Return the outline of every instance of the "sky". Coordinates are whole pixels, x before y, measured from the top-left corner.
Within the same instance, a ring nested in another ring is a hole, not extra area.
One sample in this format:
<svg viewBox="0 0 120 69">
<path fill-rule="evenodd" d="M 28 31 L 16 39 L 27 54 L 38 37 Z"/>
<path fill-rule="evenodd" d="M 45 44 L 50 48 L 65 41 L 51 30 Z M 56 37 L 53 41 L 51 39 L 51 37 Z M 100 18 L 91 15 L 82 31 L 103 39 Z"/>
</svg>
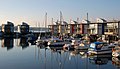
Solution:
<svg viewBox="0 0 120 69">
<path fill-rule="evenodd" d="M 88 12 L 89 16 L 89 20 L 95 22 L 96 18 L 103 18 L 109 21 L 110 20 L 117 19 L 115 20 L 120 20 L 120 0 L 0 0 L 0 25 L 5 24 L 9 21 L 13 22 L 16 25 L 23 23 L 21 22 L 25 22 L 27 23 L 31 26 L 36 26 L 41 25 L 39 26 L 44 26 L 45 18 L 45 14 L 47 11 L 47 23 L 48 25 L 51 24 L 52 17 L 54 22 L 58 20 L 60 16 L 60 10 L 62 13 L 63 19 L 68 22 L 69 22 L 71 18 L 71 20 L 77 20 L 78 17 L 79 19 L 79 21 L 86 19 L 86 15 Z"/>
</svg>

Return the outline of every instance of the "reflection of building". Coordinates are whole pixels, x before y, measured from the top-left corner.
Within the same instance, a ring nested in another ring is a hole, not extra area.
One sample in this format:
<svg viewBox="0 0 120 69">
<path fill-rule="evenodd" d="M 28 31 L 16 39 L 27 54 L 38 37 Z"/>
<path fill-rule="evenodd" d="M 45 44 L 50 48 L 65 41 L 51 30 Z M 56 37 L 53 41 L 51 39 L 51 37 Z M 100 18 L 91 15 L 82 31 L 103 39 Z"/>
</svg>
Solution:
<svg viewBox="0 0 120 69">
<path fill-rule="evenodd" d="M 2 47 L 7 47 L 7 50 L 14 48 L 13 47 L 14 42 L 13 44 L 13 38 L 4 38 L 2 41 Z"/>
<path fill-rule="evenodd" d="M 11 22 L 7 22 L 7 24 L 2 24 L 2 30 L 4 33 L 5 34 L 10 34 L 14 33 L 14 24 Z"/>
<path fill-rule="evenodd" d="M 23 49 L 29 46 L 28 41 L 27 43 L 27 38 L 20 38 L 20 44 L 19 44 L 22 48 Z"/>
</svg>

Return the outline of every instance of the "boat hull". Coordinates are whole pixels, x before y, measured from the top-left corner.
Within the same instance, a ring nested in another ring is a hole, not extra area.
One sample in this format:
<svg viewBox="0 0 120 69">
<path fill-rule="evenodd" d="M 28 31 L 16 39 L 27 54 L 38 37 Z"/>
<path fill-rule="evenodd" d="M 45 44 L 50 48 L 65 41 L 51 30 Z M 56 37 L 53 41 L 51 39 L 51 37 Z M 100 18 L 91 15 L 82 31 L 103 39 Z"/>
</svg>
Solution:
<svg viewBox="0 0 120 69">
<path fill-rule="evenodd" d="M 105 50 L 90 50 L 89 49 L 88 54 L 100 55 L 104 54 L 102 55 L 107 54 L 112 54 L 112 49 L 109 49 Z"/>
<path fill-rule="evenodd" d="M 65 45 L 63 44 L 52 44 L 47 46 L 51 47 L 63 47 Z"/>
</svg>

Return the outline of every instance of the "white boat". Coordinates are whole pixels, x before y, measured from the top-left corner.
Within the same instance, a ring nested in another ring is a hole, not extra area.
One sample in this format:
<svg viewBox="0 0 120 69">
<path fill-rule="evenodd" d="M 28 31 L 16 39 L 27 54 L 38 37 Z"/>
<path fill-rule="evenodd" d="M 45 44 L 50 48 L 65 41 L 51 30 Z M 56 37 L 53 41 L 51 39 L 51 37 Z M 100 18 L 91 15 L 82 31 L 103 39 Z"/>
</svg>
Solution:
<svg viewBox="0 0 120 69">
<path fill-rule="evenodd" d="M 88 51 L 89 56 L 90 55 L 95 54 L 95 55 L 108 54 L 112 54 L 112 46 L 107 44 L 108 43 L 100 42 L 93 42 L 95 43 L 91 43 L 89 48 Z"/>
<path fill-rule="evenodd" d="M 53 38 L 49 40 L 47 44 L 49 47 L 62 47 L 67 43 L 62 40 L 58 38 Z"/>
<path fill-rule="evenodd" d="M 36 45 L 40 45 L 43 44 L 43 40 L 41 40 L 40 34 L 38 38 L 36 41 Z"/>
<path fill-rule="evenodd" d="M 112 48 L 112 56 L 115 57 L 120 57 L 120 46 L 115 46 L 115 48 Z"/>
<path fill-rule="evenodd" d="M 79 45 L 74 47 L 75 49 L 82 50 L 88 50 L 89 46 L 86 44 L 82 42 L 79 44 Z"/>
<path fill-rule="evenodd" d="M 112 64 L 118 68 L 120 68 L 120 58 L 114 57 L 112 57 Z"/>
<path fill-rule="evenodd" d="M 39 35 L 38 39 L 36 41 L 36 45 L 40 46 L 41 45 L 47 46 L 48 41 L 49 39 L 39 37 L 41 36 Z"/>
</svg>

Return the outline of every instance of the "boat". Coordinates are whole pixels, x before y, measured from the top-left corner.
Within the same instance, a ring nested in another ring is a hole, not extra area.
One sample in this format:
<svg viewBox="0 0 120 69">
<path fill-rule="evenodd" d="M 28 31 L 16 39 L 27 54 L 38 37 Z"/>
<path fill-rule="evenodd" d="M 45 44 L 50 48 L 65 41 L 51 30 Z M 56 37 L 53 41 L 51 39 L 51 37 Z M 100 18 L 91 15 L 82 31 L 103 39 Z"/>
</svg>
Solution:
<svg viewBox="0 0 120 69">
<path fill-rule="evenodd" d="M 0 37 L 4 36 L 3 35 L 3 32 L 1 30 L 0 32 Z"/>
<path fill-rule="evenodd" d="M 48 41 L 47 45 L 50 47 L 63 47 L 65 44 L 66 43 L 62 40 L 58 38 L 52 38 Z"/>
<path fill-rule="evenodd" d="M 80 40 L 78 39 L 72 39 L 68 41 L 66 41 L 67 43 L 62 47 L 65 49 L 72 50 L 70 49 L 75 49 L 76 46 L 77 48 L 80 42 Z"/>
<path fill-rule="evenodd" d="M 38 46 L 42 45 L 47 46 L 48 41 L 49 40 L 45 38 L 41 38 L 40 35 L 36 41 L 36 45 Z"/>
<path fill-rule="evenodd" d="M 79 50 L 88 50 L 89 46 L 82 41 L 81 42 L 78 46 L 73 47 L 76 49 Z"/>
<path fill-rule="evenodd" d="M 112 64 L 118 68 L 119 69 L 120 67 L 120 58 L 114 57 L 112 57 Z"/>
<path fill-rule="evenodd" d="M 92 44 L 91 42 L 89 49 L 88 50 L 88 54 L 91 55 L 95 55 L 108 54 L 112 54 L 112 48 L 113 46 L 108 44 L 104 42 L 93 42 Z"/>
<path fill-rule="evenodd" d="M 36 43 L 34 42 L 38 39 L 34 36 L 35 35 L 31 33 L 31 34 L 26 35 L 27 37 L 27 42 L 34 43 Z"/>
<path fill-rule="evenodd" d="M 120 46 L 114 46 L 116 47 L 112 48 L 112 56 L 115 57 L 120 57 Z"/>
<path fill-rule="evenodd" d="M 70 40 L 72 41 L 71 45 L 74 46 L 78 46 L 79 45 L 79 41 L 77 40 Z"/>
<path fill-rule="evenodd" d="M 68 51 L 76 49 L 73 47 L 75 46 L 72 46 L 69 42 L 67 45 L 66 43 L 63 47 L 64 50 L 68 50 Z"/>
</svg>

